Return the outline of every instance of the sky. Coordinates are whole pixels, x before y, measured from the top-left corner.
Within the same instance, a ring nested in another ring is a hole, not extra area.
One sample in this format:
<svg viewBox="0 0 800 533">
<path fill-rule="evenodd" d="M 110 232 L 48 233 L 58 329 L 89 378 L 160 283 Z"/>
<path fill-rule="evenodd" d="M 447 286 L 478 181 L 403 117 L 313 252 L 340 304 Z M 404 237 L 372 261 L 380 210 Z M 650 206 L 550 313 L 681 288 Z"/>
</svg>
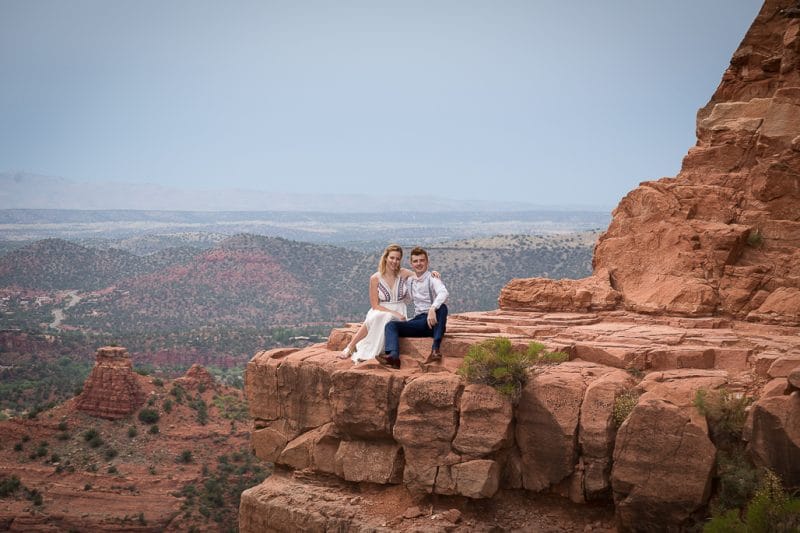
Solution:
<svg viewBox="0 0 800 533">
<path fill-rule="evenodd" d="M 0 0 L 0 171 L 20 171 L 90 182 L 151 183 L 187 189 L 241 188 L 280 193 L 332 193 L 390 195 L 429 195 L 458 200 L 521 201 L 539 205 L 613 206 L 640 182 L 678 174 L 683 156 L 695 142 L 695 115 L 715 90 L 730 59 L 761 6 L 757 0 L 525 0 L 287 1 L 123 0 Z"/>
</svg>

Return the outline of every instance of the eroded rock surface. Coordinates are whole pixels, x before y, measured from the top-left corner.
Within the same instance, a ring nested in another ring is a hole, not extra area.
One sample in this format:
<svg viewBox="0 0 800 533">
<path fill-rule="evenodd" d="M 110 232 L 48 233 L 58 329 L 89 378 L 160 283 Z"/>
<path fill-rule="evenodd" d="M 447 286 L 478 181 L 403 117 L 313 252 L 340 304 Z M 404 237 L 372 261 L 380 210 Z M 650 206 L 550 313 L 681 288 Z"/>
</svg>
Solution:
<svg viewBox="0 0 800 533">
<path fill-rule="evenodd" d="M 132 369 L 132 362 L 125 348 L 119 347 L 103 347 L 97 350 L 95 365 L 83 386 L 83 390 L 76 400 L 76 409 L 83 411 L 93 416 L 108 419 L 117 419 L 126 417 L 138 409 L 144 403 L 145 395 L 138 383 Z"/>
<path fill-rule="evenodd" d="M 625 196 L 615 210 L 610 226 L 598 241 L 593 259 L 594 275 L 578 281 L 534 279 L 511 281 L 501 292 L 499 303 L 502 309 L 568 310 L 585 311 L 619 308 L 637 312 L 694 316 L 728 315 L 748 320 L 800 324 L 800 36 L 798 19 L 783 17 L 779 11 L 792 5 L 790 0 L 767 0 L 734 56 L 712 98 L 697 116 L 697 144 L 689 150 L 677 177 L 645 182 Z"/>
</svg>

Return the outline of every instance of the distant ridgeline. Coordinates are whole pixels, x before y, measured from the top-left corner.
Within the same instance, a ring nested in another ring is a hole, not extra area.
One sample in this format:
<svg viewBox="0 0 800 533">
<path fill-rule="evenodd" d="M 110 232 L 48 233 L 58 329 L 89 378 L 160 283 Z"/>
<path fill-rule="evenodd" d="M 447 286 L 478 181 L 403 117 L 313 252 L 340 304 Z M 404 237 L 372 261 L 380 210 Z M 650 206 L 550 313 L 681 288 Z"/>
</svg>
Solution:
<svg viewBox="0 0 800 533">
<path fill-rule="evenodd" d="M 18 245 L 48 238 L 60 238 L 98 248 L 114 247 L 140 254 L 145 254 L 176 246 L 213 247 L 233 234 L 244 233 L 280 237 L 300 241 L 343 246 L 367 252 L 378 250 L 390 242 L 423 244 L 504 234 L 546 234 L 588 231 L 607 227 L 610 220 L 610 209 L 599 210 L 556 208 L 529 210 L 499 210 L 489 211 L 461 206 L 462 211 L 426 210 L 421 204 L 418 211 L 406 211 L 365 213 L 348 211 L 339 213 L 321 212 L 240 211 L 232 212 L 42 209 L 0 209 L 0 253 Z"/>
<path fill-rule="evenodd" d="M 98 249 L 56 239 L 38 241 L 0 256 L 1 328 L 31 329 L 54 320 L 54 311 L 64 315 L 57 328 L 120 334 L 168 333 L 205 328 L 268 328 L 318 324 L 328 326 L 361 319 L 369 304 L 367 291 L 368 277 L 376 269 L 379 252 L 366 253 L 338 247 L 240 233 L 211 246 L 192 247 L 196 235 L 177 246 L 144 256 L 114 248 Z M 512 278 L 533 276 L 577 278 L 589 275 L 592 247 L 597 234 L 584 233 L 562 236 L 538 237 L 523 235 L 485 238 L 428 245 L 432 268 L 440 270 L 451 292 L 450 307 L 455 312 L 495 309 L 500 288 Z M 63 291 L 76 291 L 68 299 Z"/>
</svg>

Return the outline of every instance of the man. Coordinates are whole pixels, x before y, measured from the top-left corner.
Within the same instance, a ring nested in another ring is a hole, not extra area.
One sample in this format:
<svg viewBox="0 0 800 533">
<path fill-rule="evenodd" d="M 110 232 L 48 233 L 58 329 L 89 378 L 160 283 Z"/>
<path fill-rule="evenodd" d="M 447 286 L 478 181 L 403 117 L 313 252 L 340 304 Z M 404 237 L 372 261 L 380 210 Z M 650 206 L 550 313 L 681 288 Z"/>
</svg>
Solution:
<svg viewBox="0 0 800 533">
<path fill-rule="evenodd" d="M 432 276 L 428 269 L 428 254 L 424 249 L 417 247 L 411 251 L 410 260 L 414 274 L 407 279 L 416 314 L 410 321 L 391 321 L 385 327 L 385 355 L 378 355 L 377 360 L 382 364 L 387 365 L 396 369 L 400 368 L 399 347 L 399 337 L 433 337 L 431 352 L 425 362 L 429 363 L 441 360 L 440 345 L 445 332 L 448 310 L 445 302 L 448 296 L 448 291 L 441 280 Z"/>
</svg>

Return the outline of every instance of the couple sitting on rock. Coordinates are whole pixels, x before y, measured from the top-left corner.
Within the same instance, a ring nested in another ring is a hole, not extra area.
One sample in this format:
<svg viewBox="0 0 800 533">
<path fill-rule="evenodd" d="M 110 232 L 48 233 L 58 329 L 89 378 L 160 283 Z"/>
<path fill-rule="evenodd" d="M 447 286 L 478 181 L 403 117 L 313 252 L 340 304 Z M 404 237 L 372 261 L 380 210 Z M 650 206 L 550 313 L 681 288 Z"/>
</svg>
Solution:
<svg viewBox="0 0 800 533">
<path fill-rule="evenodd" d="M 370 277 L 369 293 L 371 306 L 362 325 L 339 357 L 343 359 L 350 358 L 356 363 L 375 358 L 383 365 L 396 369 L 400 369 L 399 337 L 433 337 L 431 353 L 425 361 L 429 363 L 441 360 L 440 344 L 445 331 L 448 310 L 445 304 L 448 292 L 436 271 L 428 272 L 428 253 L 418 246 L 411 251 L 410 260 L 413 271 L 401 267 L 403 251 L 399 245 L 391 244 L 384 251 L 380 259 L 378 271 Z M 405 315 L 408 301 L 413 301 L 416 314 L 411 320 Z"/>
</svg>

